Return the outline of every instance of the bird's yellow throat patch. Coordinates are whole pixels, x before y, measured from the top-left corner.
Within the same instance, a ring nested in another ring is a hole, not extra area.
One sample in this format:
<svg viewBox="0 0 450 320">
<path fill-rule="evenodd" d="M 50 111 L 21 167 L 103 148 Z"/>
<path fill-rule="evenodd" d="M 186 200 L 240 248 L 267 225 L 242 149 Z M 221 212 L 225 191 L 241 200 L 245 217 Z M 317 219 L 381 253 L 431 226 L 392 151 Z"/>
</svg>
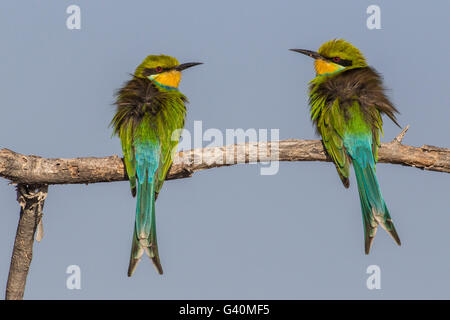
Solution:
<svg viewBox="0 0 450 320">
<path fill-rule="evenodd" d="M 315 68 L 317 75 L 331 74 L 344 68 L 344 67 L 337 64 L 320 59 L 316 59 L 314 65 L 315 63 Z"/>
<path fill-rule="evenodd" d="M 170 71 L 169 71 L 158 74 L 152 76 L 152 79 L 162 86 L 173 88 L 178 88 L 180 80 L 181 80 L 181 71 L 172 70 Z"/>
</svg>

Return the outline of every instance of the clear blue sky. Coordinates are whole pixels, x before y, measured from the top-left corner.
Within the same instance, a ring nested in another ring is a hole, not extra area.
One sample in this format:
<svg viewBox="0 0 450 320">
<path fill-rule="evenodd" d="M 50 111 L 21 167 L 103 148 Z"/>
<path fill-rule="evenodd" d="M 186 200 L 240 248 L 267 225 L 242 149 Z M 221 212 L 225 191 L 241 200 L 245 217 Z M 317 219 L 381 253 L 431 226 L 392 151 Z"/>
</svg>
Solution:
<svg viewBox="0 0 450 320">
<path fill-rule="evenodd" d="M 106 156 L 121 153 L 119 140 L 111 137 L 110 121 L 113 115 L 113 92 L 123 84 L 146 55 L 163 53 L 175 56 L 181 61 L 203 61 L 204 65 L 186 72 L 180 88 L 190 99 L 186 127 L 191 130 L 195 120 L 203 120 L 203 128 L 280 128 L 280 138 L 316 138 L 308 114 L 306 83 L 314 76 L 312 60 L 288 51 L 291 47 L 315 49 L 331 38 L 345 38 L 361 49 L 371 65 L 384 75 L 389 95 L 400 111 L 399 121 L 402 126 L 411 124 L 403 143 L 419 146 L 425 143 L 450 148 L 449 105 L 450 44 L 448 38 L 450 4 L 446 1 L 376 1 L 381 8 L 381 30 L 367 30 L 366 9 L 373 1 L 88 1 L 19 1 L 5 0 L 0 3 L 2 116 L 0 130 L 0 145 L 18 152 L 49 157 Z M 450 298 L 450 244 L 449 175 L 393 165 L 379 164 L 377 172 L 383 193 L 403 243 L 399 248 L 383 230 L 378 231 L 370 256 L 364 255 L 362 220 L 353 172 L 349 191 L 342 186 L 331 163 L 308 162 L 304 163 L 281 163 L 279 174 L 261 177 L 257 165 L 240 165 L 201 172 L 188 179 L 167 182 L 157 202 L 158 237 L 165 274 L 159 277 L 146 257 L 131 278 L 126 277 L 135 208 L 127 182 L 88 185 L 50 186 L 44 214 L 45 238 L 35 246 L 25 297 L 39 299 L 52 298 L 69 299 L 120 298 L 155 299 L 178 298 L 344 298 Z M 3 179 L 0 183 L 0 292 L 5 289 L 19 209 L 13 188 Z M 81 267 L 82 290 L 66 290 L 66 267 L 73 264 Z M 381 290 L 367 290 L 366 285 L 366 268 L 373 263 L 381 267 Z M 81 30 L 67 30 L 66 9 L 71 3 L 81 6 Z M 384 141 L 390 141 L 400 130 L 386 118 Z"/>
</svg>

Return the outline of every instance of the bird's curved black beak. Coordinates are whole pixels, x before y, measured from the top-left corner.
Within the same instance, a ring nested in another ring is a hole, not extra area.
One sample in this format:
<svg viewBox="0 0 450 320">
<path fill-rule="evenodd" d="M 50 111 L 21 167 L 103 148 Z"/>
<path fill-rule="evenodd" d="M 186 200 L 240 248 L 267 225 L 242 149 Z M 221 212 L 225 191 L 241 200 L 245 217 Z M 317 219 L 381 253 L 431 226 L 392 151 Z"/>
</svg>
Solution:
<svg viewBox="0 0 450 320">
<path fill-rule="evenodd" d="M 174 68 L 174 70 L 181 71 L 182 71 L 191 67 L 202 64 L 204 63 L 196 62 L 191 62 L 189 63 L 184 63 L 179 65 Z"/>
<path fill-rule="evenodd" d="M 308 56 L 314 59 L 323 59 L 323 57 L 318 53 L 314 51 L 302 49 L 288 49 L 291 51 L 297 52 Z"/>
</svg>

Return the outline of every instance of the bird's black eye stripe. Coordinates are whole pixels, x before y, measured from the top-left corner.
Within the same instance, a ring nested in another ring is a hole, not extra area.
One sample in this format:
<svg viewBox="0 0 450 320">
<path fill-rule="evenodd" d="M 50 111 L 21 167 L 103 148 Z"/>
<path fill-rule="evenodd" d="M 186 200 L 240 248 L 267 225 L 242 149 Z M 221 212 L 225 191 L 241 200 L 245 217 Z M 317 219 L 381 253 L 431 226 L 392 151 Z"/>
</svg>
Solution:
<svg viewBox="0 0 450 320">
<path fill-rule="evenodd" d="M 142 72 L 142 73 L 144 76 L 148 76 L 160 73 L 168 70 L 167 68 L 157 67 L 155 68 L 144 68 Z"/>
<path fill-rule="evenodd" d="M 352 66 L 352 61 L 350 60 L 341 59 L 340 57 L 334 57 L 330 58 L 327 58 L 328 60 L 332 62 L 340 65 L 345 67 L 350 66 Z"/>
</svg>

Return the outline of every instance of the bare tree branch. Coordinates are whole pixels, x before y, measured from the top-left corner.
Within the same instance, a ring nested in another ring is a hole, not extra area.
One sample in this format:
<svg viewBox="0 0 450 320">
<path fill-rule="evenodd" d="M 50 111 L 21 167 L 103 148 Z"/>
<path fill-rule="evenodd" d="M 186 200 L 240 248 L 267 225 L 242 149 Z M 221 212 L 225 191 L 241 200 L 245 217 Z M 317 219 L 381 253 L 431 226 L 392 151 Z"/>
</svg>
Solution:
<svg viewBox="0 0 450 320">
<path fill-rule="evenodd" d="M 42 237 L 40 220 L 42 215 L 42 208 L 47 192 L 47 186 L 51 184 L 83 184 L 103 182 L 122 181 L 127 180 L 123 160 L 117 156 L 112 156 L 101 158 L 90 157 L 67 159 L 48 159 L 32 155 L 26 156 L 4 148 L 0 152 L 0 176 L 9 180 L 14 184 L 18 184 L 18 200 L 22 208 L 12 258 L 6 293 L 6 299 L 22 299 L 27 275 L 31 260 L 34 234 L 38 227 L 37 241 Z M 297 140 L 292 139 L 274 142 L 254 142 L 218 147 L 191 150 L 179 152 L 175 157 L 167 179 L 175 179 L 189 177 L 197 171 L 224 166 L 254 162 L 285 161 L 332 161 L 326 154 L 321 141 L 317 140 Z M 389 143 L 382 144 L 379 150 L 379 162 L 397 164 L 428 170 L 450 173 L 450 149 L 425 145 L 421 147 L 415 147 L 401 144 L 409 125 L 400 134 Z"/>
<path fill-rule="evenodd" d="M 19 300 L 23 299 L 26 281 L 31 261 L 32 260 L 34 235 L 38 226 L 42 226 L 41 222 L 43 205 L 48 191 L 48 185 L 29 185 L 19 184 L 17 187 L 17 200 L 21 206 L 20 215 L 11 261 L 6 291 L 6 300 Z"/>
<path fill-rule="evenodd" d="M 13 183 L 38 184 L 83 184 L 103 182 L 121 181 L 128 180 L 122 159 L 117 156 L 112 156 L 100 158 L 90 157 L 67 159 L 54 158 L 50 159 L 32 155 L 26 156 L 3 148 L 0 152 L 0 176 L 9 180 Z M 332 161 L 326 154 L 321 141 L 317 140 L 297 140 L 291 139 L 277 142 L 254 142 L 218 147 L 182 151 L 177 154 L 167 179 L 175 179 L 189 177 L 196 171 L 219 167 L 252 162 L 283 161 Z M 382 144 L 379 150 L 379 162 L 397 164 L 428 170 L 450 173 L 450 149 L 424 145 L 420 147 L 416 147 L 400 144 L 407 129 L 406 127 L 392 142 Z"/>
</svg>

